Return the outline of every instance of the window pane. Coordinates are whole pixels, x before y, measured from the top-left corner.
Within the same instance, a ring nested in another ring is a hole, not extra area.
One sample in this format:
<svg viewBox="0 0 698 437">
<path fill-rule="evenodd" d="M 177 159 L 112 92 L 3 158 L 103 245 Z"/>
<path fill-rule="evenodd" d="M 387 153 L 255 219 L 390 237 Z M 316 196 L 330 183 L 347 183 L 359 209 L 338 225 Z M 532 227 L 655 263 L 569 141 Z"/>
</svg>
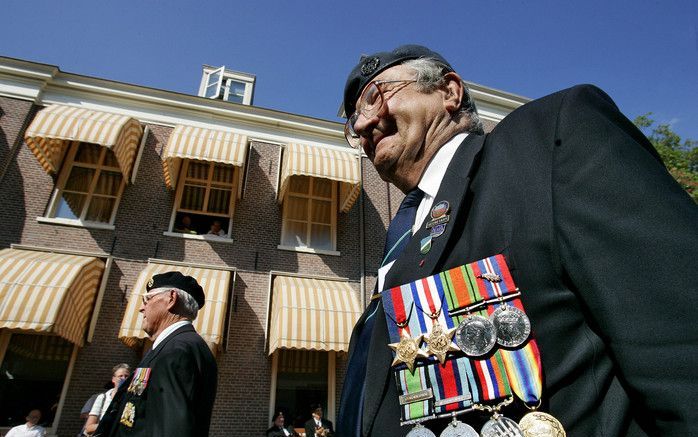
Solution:
<svg viewBox="0 0 698 437">
<path fill-rule="evenodd" d="M 220 81 L 221 73 L 220 71 L 208 75 L 208 80 L 205 92 L 205 96 L 210 98 L 217 97 L 219 92 L 218 86 Z"/>
<path fill-rule="evenodd" d="M 307 226 L 304 222 L 287 221 L 285 226 L 283 239 L 282 241 L 282 245 L 290 246 L 295 247 L 300 246 L 307 247 Z"/>
<path fill-rule="evenodd" d="M 311 227 L 311 241 L 310 246 L 316 249 L 321 249 L 332 250 L 331 226 L 313 224 Z"/>
<path fill-rule="evenodd" d="M 116 200 L 115 198 L 110 197 L 92 196 L 85 219 L 89 221 L 94 221 L 108 223 L 110 220 L 111 216 Z"/>
<path fill-rule="evenodd" d="M 71 219 L 79 219 L 87 197 L 87 194 L 71 193 L 63 192 L 56 211 L 55 217 Z"/>
<path fill-rule="evenodd" d="M 292 176 L 290 179 L 289 188 L 289 192 L 303 194 L 309 194 L 309 181 L 310 179 L 306 176 Z"/>
<path fill-rule="evenodd" d="M 312 207 L 312 221 L 327 224 L 331 224 L 331 208 L 332 204 L 331 201 L 313 200 Z"/>
<path fill-rule="evenodd" d="M 332 194 L 332 181 L 327 179 L 319 178 L 314 178 L 313 181 L 314 182 L 313 187 L 313 196 L 319 197 L 330 198 L 331 200 Z"/>
<path fill-rule="evenodd" d="M 203 211 L 203 203 L 206 190 L 205 187 L 193 185 L 185 185 L 182 195 L 182 199 L 180 205 L 180 209 L 186 209 L 199 211 Z"/>
<path fill-rule="evenodd" d="M 105 194 L 115 196 L 117 195 L 122 179 L 121 173 L 117 172 L 106 171 L 102 171 L 97 182 L 94 192 L 96 194 Z"/>
<path fill-rule="evenodd" d="M 227 165 L 217 164 L 214 166 L 213 181 L 219 182 L 232 183 L 233 181 L 234 167 L 231 165 Z"/>
<path fill-rule="evenodd" d="M 288 196 L 285 205 L 287 212 L 286 218 L 291 220 L 295 220 L 308 221 L 308 199 L 295 197 L 293 196 Z"/>
<path fill-rule="evenodd" d="M 208 212 L 215 213 L 228 214 L 229 210 L 231 195 L 231 189 L 211 189 L 209 196 L 208 207 Z"/>
<path fill-rule="evenodd" d="M 208 173 L 210 165 L 209 163 L 206 163 L 190 161 L 189 164 L 187 174 L 187 178 L 206 180 L 208 179 Z"/>
<path fill-rule="evenodd" d="M 97 164 L 103 147 L 99 145 L 90 143 L 81 143 L 75 157 L 75 161 L 78 162 Z"/>
<path fill-rule="evenodd" d="M 305 422 L 310 419 L 309 406 L 316 403 L 326 406 L 328 394 L 327 390 L 328 356 L 327 352 L 296 350 L 279 350 L 278 369 L 277 375 L 276 404 L 287 409 L 285 416 L 287 426 L 303 427 Z"/>
<path fill-rule="evenodd" d="M 87 193 L 95 173 L 94 169 L 76 166 L 73 166 L 65 185 L 65 190 Z"/>
<path fill-rule="evenodd" d="M 72 344 L 56 336 L 51 336 L 24 334 L 12 334 L 0 370 L 0 426 L 12 426 L 25 423 L 25 418 L 29 410 L 33 408 L 39 408 L 42 413 L 41 423 L 50 426 L 53 422 L 52 406 L 58 403 L 73 346 Z"/>
</svg>

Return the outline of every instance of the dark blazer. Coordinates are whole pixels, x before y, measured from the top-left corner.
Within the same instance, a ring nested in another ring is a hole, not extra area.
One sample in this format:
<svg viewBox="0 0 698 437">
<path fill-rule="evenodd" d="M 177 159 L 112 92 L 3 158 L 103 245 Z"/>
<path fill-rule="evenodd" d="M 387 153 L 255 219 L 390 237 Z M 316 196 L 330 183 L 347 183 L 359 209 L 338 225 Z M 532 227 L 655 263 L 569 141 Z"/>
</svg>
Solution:
<svg viewBox="0 0 698 437">
<path fill-rule="evenodd" d="M 208 436 L 211 414 L 216 393 L 217 377 L 217 366 L 210 349 L 191 325 L 186 325 L 176 330 L 154 349 L 148 352 L 138 367 L 151 369 L 150 377 L 146 387 L 141 396 L 126 392 L 133 376 L 123 383 L 114 399 L 110 408 L 103 418 L 97 431 L 98 435 L 112 436 L 179 437 Z M 128 427 L 120 423 L 125 405 L 130 402 L 135 406 L 136 413 L 133 427 Z"/>
<path fill-rule="evenodd" d="M 507 116 L 487 137 L 470 135 L 459 148 L 449 166 L 435 201 L 447 200 L 451 206 L 451 221 L 426 255 L 420 253 L 419 243 L 429 232 L 421 227 L 385 278 L 385 289 L 499 253 L 504 254 L 518 288 L 540 349 L 544 375 L 543 409 L 561 420 L 569 436 L 667 436 L 698 435 L 698 410 L 691 401 L 698 392 L 698 328 L 694 307 L 698 266 L 698 207 L 667 172 L 648 140 L 624 117 L 606 93 L 589 85 L 574 87 L 528 103 Z M 380 305 L 369 349 L 362 427 L 364 436 L 404 436 L 411 427 L 400 427 L 396 387 L 390 371 L 392 359 L 384 312 Z M 483 414 L 471 413 L 460 417 L 479 429 Z M 447 422 L 426 422 L 438 435 Z M 508 407 L 503 414 L 518 420 L 521 413 Z M 339 423 L 340 436 L 351 436 Z"/>
<path fill-rule="evenodd" d="M 306 437 L 315 437 L 315 420 L 312 418 L 305 422 L 305 429 Z M 322 425 L 328 432 L 328 436 L 332 436 L 334 432 L 333 426 L 332 422 L 328 420 L 323 417 L 321 420 Z"/>
</svg>

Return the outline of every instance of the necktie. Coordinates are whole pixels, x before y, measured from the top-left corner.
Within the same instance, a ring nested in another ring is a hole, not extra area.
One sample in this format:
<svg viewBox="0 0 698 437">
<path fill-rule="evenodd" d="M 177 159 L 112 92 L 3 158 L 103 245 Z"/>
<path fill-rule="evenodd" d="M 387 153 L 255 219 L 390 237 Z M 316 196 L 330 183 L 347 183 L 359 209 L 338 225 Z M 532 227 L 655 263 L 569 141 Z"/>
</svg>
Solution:
<svg viewBox="0 0 698 437">
<path fill-rule="evenodd" d="M 340 414 L 340 423 L 338 423 L 338 430 L 343 430 L 341 435 L 354 436 L 361 436 L 361 430 L 365 384 L 365 379 L 369 345 L 374 322 L 380 299 L 372 299 L 366 311 L 368 315 L 361 326 L 357 325 L 355 329 L 359 330 L 356 343 L 349 361 L 342 394 Z M 387 231 L 382 266 L 396 259 L 405 248 L 409 240 L 419 204 L 425 193 L 416 187 L 405 196 L 395 216 L 391 221 Z"/>
<path fill-rule="evenodd" d="M 411 231 L 415 220 L 417 209 L 425 193 L 417 187 L 406 194 L 395 216 L 388 227 L 383 259 L 381 266 L 385 265 L 396 259 L 404 249 L 412 233 Z"/>
</svg>

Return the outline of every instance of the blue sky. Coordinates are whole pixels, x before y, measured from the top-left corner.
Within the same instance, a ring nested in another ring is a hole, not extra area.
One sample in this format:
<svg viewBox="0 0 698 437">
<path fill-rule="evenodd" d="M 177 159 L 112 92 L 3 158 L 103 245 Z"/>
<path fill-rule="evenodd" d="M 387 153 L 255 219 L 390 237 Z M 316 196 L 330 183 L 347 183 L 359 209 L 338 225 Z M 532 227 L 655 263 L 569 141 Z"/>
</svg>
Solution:
<svg viewBox="0 0 698 437">
<path fill-rule="evenodd" d="M 698 140 L 698 4 L 695 0 L 543 1 L 527 0 L 449 1 L 378 1 L 335 2 L 328 0 L 213 2 L 140 0 L 100 1 L 47 1 L 5 0 L 2 6 L 4 19 L 0 31 L 0 55 L 56 65 L 64 71 L 192 94 L 197 93 L 202 64 L 219 65 L 257 75 L 254 105 L 336 121 L 346 75 L 361 54 L 390 49 L 405 43 L 420 43 L 440 52 L 466 80 L 531 98 L 535 98 L 578 83 L 593 83 L 606 90 L 629 118 L 651 111 L 659 122 L 669 123 L 680 135 Z"/>
</svg>

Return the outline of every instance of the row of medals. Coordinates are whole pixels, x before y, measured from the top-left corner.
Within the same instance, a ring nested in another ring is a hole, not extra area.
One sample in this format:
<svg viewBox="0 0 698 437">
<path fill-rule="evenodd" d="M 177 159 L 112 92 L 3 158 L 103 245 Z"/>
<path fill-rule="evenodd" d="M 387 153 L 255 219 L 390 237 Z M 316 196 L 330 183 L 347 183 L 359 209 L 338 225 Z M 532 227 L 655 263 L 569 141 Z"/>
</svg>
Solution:
<svg viewBox="0 0 698 437">
<path fill-rule="evenodd" d="M 469 357 L 480 357 L 492 351 L 496 344 L 509 348 L 516 348 L 524 344 L 530 334 L 530 321 L 524 312 L 506 303 L 505 299 L 516 297 L 517 294 L 498 299 L 502 304 L 488 318 L 477 314 L 469 314 L 457 327 L 445 330 L 438 321 L 441 310 L 433 314 L 427 314 L 433 321 L 432 331 L 426 338 L 423 334 L 413 339 L 403 329 L 400 342 L 388 345 L 397 353 L 393 365 L 405 363 L 410 371 L 414 372 L 415 361 L 418 357 L 427 358 L 431 353 L 444 365 L 447 353 L 461 351 Z M 558 420 L 546 413 L 533 411 L 525 415 L 518 424 L 514 421 L 499 414 L 500 408 L 511 403 L 511 397 L 494 407 L 476 404 L 474 408 L 494 413 L 492 417 L 483 427 L 479 435 L 471 426 L 459 421 L 453 414 L 453 420 L 439 436 L 443 437 L 565 437 L 566 433 Z M 443 234 L 449 220 L 450 204 L 446 201 L 440 201 L 431 210 L 431 219 L 426 225 L 431 234 L 420 243 L 422 254 L 426 254 L 431 248 L 431 240 Z M 420 424 L 407 433 L 407 437 L 435 437 L 434 433 Z M 486 273 L 478 277 L 493 282 L 500 282 L 502 278 L 495 274 Z M 426 341 L 428 354 L 420 348 L 422 340 Z M 403 328 L 408 324 L 407 320 L 403 323 L 398 323 L 398 327 Z M 454 334 L 457 347 L 453 345 Z"/>
</svg>

